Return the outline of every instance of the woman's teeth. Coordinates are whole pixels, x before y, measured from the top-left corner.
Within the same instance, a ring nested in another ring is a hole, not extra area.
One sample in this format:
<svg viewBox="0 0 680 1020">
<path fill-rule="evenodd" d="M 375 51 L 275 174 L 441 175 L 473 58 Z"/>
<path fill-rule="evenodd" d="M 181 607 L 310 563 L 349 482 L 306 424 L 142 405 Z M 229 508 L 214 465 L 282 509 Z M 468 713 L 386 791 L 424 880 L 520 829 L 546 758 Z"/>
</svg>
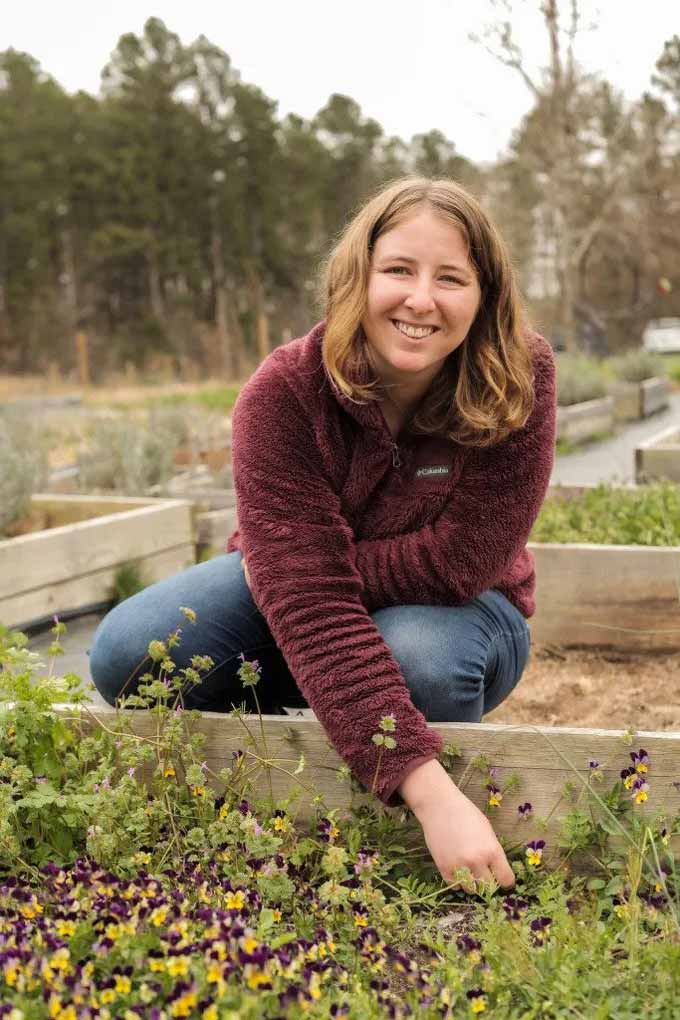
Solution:
<svg viewBox="0 0 680 1020">
<path fill-rule="evenodd" d="M 415 339 L 421 339 L 426 337 L 435 332 L 436 327 L 428 326 L 419 327 L 395 320 L 393 320 L 394 324 L 399 331 L 410 338 Z"/>
</svg>

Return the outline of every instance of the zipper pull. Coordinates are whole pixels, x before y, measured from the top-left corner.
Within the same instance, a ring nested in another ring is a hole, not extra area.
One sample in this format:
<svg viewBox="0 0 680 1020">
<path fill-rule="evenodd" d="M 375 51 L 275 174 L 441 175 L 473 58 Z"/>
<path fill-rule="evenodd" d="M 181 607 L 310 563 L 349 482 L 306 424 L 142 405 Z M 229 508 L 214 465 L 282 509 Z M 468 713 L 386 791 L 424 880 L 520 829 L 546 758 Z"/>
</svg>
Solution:
<svg viewBox="0 0 680 1020">
<path fill-rule="evenodd" d="M 401 467 L 401 462 L 399 454 L 399 449 L 398 445 L 393 443 L 392 446 L 392 452 L 393 466 L 397 469 Z"/>
</svg>

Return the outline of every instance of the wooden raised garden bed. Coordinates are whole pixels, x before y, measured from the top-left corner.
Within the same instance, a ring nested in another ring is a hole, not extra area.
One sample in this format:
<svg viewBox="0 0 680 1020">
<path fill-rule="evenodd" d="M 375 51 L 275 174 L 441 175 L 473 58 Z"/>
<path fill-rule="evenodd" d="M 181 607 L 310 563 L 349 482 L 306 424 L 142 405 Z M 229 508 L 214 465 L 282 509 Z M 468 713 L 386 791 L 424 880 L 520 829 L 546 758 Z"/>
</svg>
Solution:
<svg viewBox="0 0 680 1020">
<path fill-rule="evenodd" d="M 638 484 L 665 479 L 671 481 L 680 483 L 680 428 L 676 425 L 659 433 L 648 440 L 640 443 L 635 452 L 635 477 Z"/>
<path fill-rule="evenodd" d="M 555 849 L 557 833 L 574 803 L 560 794 L 567 781 L 572 783 L 576 795 L 587 787 L 590 761 L 597 757 L 602 774 L 602 788 L 608 788 L 619 779 L 621 769 L 630 764 L 624 732 L 615 730 L 458 723 L 437 723 L 431 727 L 459 752 L 448 769 L 456 783 L 481 810 L 487 799 L 488 766 L 495 769 L 495 783 L 501 788 L 513 773 L 520 777 L 519 786 L 494 811 L 492 820 L 496 833 L 513 841 L 523 841 L 527 826 L 518 814 L 517 806 L 529 799 L 535 815 L 548 821 L 540 836 Z M 298 805 L 301 817 L 314 815 L 314 798 L 320 794 L 329 809 L 348 810 L 352 796 L 348 782 L 340 783 L 337 774 L 343 763 L 318 720 L 264 715 L 262 731 L 257 716 L 243 716 L 251 737 L 242 721 L 226 714 L 206 712 L 192 721 L 184 721 L 191 733 L 201 733 L 205 739 L 201 752 L 209 776 L 233 765 L 232 752 L 246 747 L 273 763 L 270 778 L 275 799 L 286 797 L 294 784 L 289 775 L 299 758 L 304 755 L 304 770 L 300 778 L 301 796 Z M 653 764 L 654 810 L 664 807 L 677 813 L 680 796 L 675 784 L 680 773 L 680 739 L 677 734 L 660 732 L 637 732 L 632 746 L 645 748 Z M 121 710 L 130 720 L 132 733 L 151 739 L 156 733 L 157 719 L 148 711 Z M 97 719 L 110 728 L 116 709 L 96 706 L 80 717 L 87 728 Z M 251 796 L 266 796 L 270 783 L 262 770 L 254 781 Z M 355 806 L 375 800 L 369 792 L 353 792 Z M 73 706 L 56 707 L 63 716 L 74 718 Z M 485 770 L 475 766 L 482 754 L 489 763 Z M 417 827 L 413 829 L 415 840 L 423 839 Z"/>
<path fill-rule="evenodd" d="M 152 498 L 34 495 L 31 508 L 43 516 L 43 529 L 0 541 L 0 622 L 13 628 L 53 614 L 81 608 L 106 600 L 117 569 L 124 563 L 135 562 L 148 582 L 161 579 L 194 563 L 195 555 L 190 502 L 177 500 L 157 500 Z"/>
<path fill-rule="evenodd" d="M 571 405 L 557 407 L 557 439 L 572 442 L 578 442 L 587 440 L 599 434 L 611 431 L 614 424 L 614 399 L 611 395 L 593 400 Z"/>
<path fill-rule="evenodd" d="M 668 380 L 664 377 L 654 377 L 638 382 L 631 382 L 621 381 L 616 383 L 612 391 L 614 402 L 615 417 L 617 421 L 630 421 L 637 420 L 647 417 L 668 406 L 668 395 L 669 391 Z"/>
<path fill-rule="evenodd" d="M 537 611 L 531 622 L 532 638 L 537 643 L 550 643 L 568 646 L 609 646 L 627 649 L 668 651 L 680 648 L 680 548 L 633 545 L 606 545 L 582 543 L 533 543 L 528 544 L 535 557 L 537 585 L 536 596 Z M 549 494 L 574 500 L 590 486 L 561 486 L 550 489 Z"/>
</svg>

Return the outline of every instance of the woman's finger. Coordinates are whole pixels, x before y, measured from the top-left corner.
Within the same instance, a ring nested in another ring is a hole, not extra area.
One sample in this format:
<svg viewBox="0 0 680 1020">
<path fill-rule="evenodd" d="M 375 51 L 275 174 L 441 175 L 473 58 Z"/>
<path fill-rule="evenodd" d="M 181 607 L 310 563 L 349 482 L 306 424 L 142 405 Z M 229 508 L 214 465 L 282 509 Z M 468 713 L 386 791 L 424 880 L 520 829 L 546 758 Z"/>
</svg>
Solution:
<svg viewBox="0 0 680 1020">
<path fill-rule="evenodd" d="M 503 888 L 512 888 L 515 884 L 515 876 L 505 855 L 502 851 L 491 860 L 490 866 L 496 881 Z"/>
</svg>

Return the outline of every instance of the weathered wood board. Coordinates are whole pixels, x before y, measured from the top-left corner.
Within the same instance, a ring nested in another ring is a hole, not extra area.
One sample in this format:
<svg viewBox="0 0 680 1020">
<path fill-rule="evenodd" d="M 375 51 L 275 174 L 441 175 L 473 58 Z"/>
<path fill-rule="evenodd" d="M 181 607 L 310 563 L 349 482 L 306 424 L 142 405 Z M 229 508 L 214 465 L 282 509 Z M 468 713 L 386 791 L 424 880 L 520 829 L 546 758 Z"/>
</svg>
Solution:
<svg viewBox="0 0 680 1020">
<path fill-rule="evenodd" d="M 88 512 L 88 518 L 0 542 L 0 621 L 9 626 L 18 626 L 51 613 L 74 609 L 105 599 L 117 568 L 128 561 L 137 563 L 150 581 L 157 580 L 196 562 L 190 503 L 186 501 L 121 498 L 117 499 L 82 496 L 49 496 L 34 497 L 42 503 L 77 516 Z"/>
<path fill-rule="evenodd" d="M 570 781 L 581 806 L 598 811 L 596 800 L 585 784 L 590 777 L 589 760 L 599 761 L 603 779 L 590 784 L 600 794 L 620 779 L 620 770 L 630 765 L 630 752 L 644 748 L 650 757 L 648 803 L 635 808 L 646 816 L 663 808 L 670 821 L 680 810 L 680 733 L 638 732 L 631 744 L 624 741 L 624 732 L 610 730 L 458 723 L 430 724 L 442 737 L 460 751 L 451 768 L 452 778 L 472 801 L 483 809 L 486 803 L 488 775 L 473 763 L 482 754 L 497 771 L 493 782 L 502 789 L 512 774 L 519 778 L 519 788 L 506 794 L 500 807 L 489 812 L 495 831 L 511 843 L 522 843 L 534 838 L 545 838 L 549 850 L 555 851 L 558 833 L 564 817 L 573 807 L 573 797 L 564 795 L 565 784 Z M 191 733 L 199 732 L 206 738 L 200 756 L 207 764 L 207 780 L 218 793 L 224 790 L 218 772 L 233 767 L 232 752 L 239 749 L 267 758 L 273 765 L 271 776 L 275 799 L 286 798 L 296 785 L 303 790 L 296 807 L 301 818 L 314 814 L 314 798 L 320 794 L 327 809 L 347 810 L 353 797 L 347 780 L 338 781 L 338 771 L 343 764 L 318 720 L 283 716 L 262 716 L 267 751 L 265 752 L 257 715 L 246 715 L 240 719 L 224 714 L 207 712 L 185 723 Z M 97 707 L 75 715 L 71 706 L 58 709 L 63 716 L 80 719 L 87 730 L 96 720 L 111 728 L 117 710 Z M 121 711 L 136 735 L 154 739 L 157 721 L 148 711 Z M 265 795 L 269 787 L 264 769 L 253 783 L 252 794 Z M 517 807 L 528 800 L 533 806 L 534 818 L 528 822 L 519 817 Z M 374 800 L 369 793 L 354 794 L 354 805 Z M 304 771 L 299 775 L 291 775 L 304 754 Z"/>
<path fill-rule="evenodd" d="M 536 574 L 536 613 L 530 622 L 533 642 L 578 646 L 610 646 L 661 651 L 680 648 L 680 548 L 578 544 L 532 543 L 528 546 L 534 554 Z"/>
<path fill-rule="evenodd" d="M 641 442 L 635 449 L 635 473 L 636 481 L 640 484 L 666 479 L 680 484 L 680 427 L 676 424 L 664 430 L 646 441 Z"/>
<path fill-rule="evenodd" d="M 615 411 L 613 397 L 609 396 L 568 406 L 560 406 L 557 410 L 557 439 L 577 442 L 587 439 L 600 433 L 608 432 L 613 428 Z"/>
</svg>

